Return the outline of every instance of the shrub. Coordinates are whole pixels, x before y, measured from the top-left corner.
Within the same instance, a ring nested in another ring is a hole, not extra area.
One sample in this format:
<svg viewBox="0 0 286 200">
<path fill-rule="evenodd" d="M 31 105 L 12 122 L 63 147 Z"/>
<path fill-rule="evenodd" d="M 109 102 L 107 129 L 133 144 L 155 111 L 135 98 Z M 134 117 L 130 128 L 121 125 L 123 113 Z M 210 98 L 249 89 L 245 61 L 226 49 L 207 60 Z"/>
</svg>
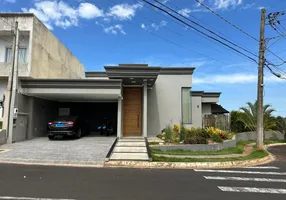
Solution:
<svg viewBox="0 0 286 200">
<path fill-rule="evenodd" d="M 173 128 L 173 131 L 178 133 L 180 129 L 180 126 L 176 124 L 175 124 Z"/>
<path fill-rule="evenodd" d="M 186 139 L 185 139 L 184 143 L 187 144 L 207 144 L 208 142 L 206 138 L 198 136 L 194 136 L 190 137 Z"/>
<path fill-rule="evenodd" d="M 173 130 L 170 124 L 169 123 L 165 129 L 165 141 L 168 142 L 172 141 L 173 139 Z"/>
<path fill-rule="evenodd" d="M 221 143 L 223 142 L 223 139 L 218 135 L 212 135 L 212 139 L 214 142 Z"/>
<path fill-rule="evenodd" d="M 2 129 L 3 121 L 0 121 L 0 129 Z"/>
<path fill-rule="evenodd" d="M 179 140 L 181 141 L 185 140 L 185 128 L 183 122 L 181 122 L 180 134 L 179 137 L 180 137 Z"/>
</svg>

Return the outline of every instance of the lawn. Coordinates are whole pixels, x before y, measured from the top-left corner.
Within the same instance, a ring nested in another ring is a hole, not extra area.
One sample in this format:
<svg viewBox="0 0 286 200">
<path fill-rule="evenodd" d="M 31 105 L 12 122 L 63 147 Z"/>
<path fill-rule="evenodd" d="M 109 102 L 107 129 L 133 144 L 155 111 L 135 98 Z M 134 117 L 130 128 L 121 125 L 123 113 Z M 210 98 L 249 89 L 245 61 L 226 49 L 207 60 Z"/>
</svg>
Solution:
<svg viewBox="0 0 286 200">
<path fill-rule="evenodd" d="M 218 155 L 237 154 L 242 154 L 244 151 L 245 144 L 246 145 L 254 142 L 252 141 L 248 141 L 244 142 L 238 142 L 236 147 L 234 147 L 213 152 L 207 151 L 194 151 L 178 149 L 174 150 L 162 151 L 158 149 L 155 149 L 151 147 L 151 151 L 153 154 L 157 154 L 176 155 Z"/>
<path fill-rule="evenodd" d="M 262 150 L 254 150 L 250 155 L 242 157 L 226 158 L 208 158 L 204 159 L 198 158 L 177 158 L 163 157 L 152 155 L 152 161 L 155 162 L 218 162 L 235 161 L 239 161 L 257 159 L 262 158 L 268 155 L 268 154 L 266 151 Z"/>
</svg>

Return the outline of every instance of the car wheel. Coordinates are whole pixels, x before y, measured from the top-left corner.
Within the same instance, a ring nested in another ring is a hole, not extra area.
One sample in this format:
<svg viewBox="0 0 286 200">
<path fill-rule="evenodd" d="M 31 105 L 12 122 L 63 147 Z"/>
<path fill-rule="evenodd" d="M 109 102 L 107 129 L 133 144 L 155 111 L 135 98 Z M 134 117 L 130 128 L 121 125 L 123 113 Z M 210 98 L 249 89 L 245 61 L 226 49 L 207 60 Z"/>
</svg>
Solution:
<svg viewBox="0 0 286 200">
<path fill-rule="evenodd" d="M 49 140 L 52 140 L 56 137 L 53 136 L 48 136 Z"/>
<path fill-rule="evenodd" d="M 81 138 L 82 134 L 82 131 L 79 127 L 77 134 L 77 138 Z"/>
</svg>

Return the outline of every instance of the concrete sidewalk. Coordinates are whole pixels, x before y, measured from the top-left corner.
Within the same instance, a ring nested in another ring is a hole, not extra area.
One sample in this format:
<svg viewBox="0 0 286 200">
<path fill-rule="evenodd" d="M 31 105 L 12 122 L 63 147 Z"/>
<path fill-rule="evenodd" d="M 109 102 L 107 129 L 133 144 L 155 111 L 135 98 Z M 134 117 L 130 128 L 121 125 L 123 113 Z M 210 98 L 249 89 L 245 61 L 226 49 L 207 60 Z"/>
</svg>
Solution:
<svg viewBox="0 0 286 200">
<path fill-rule="evenodd" d="M 6 151 L 0 151 L 0 163 L 38 164 L 52 165 L 56 164 L 63 165 L 67 165 L 71 164 L 76 165 L 88 165 L 101 167 L 104 166 L 105 158 L 116 137 L 87 137 L 89 136 L 78 139 L 59 139 L 50 141 L 47 137 L 42 137 L 17 143 L 11 144 L 7 144 L 0 146 L 0 149 Z"/>
</svg>

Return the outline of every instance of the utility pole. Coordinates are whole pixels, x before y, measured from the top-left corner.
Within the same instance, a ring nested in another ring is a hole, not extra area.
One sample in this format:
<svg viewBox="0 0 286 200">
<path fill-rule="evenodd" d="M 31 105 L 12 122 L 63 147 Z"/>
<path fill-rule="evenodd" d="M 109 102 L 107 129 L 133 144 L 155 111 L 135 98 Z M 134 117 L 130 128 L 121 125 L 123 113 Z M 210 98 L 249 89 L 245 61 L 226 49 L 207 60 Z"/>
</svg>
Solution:
<svg viewBox="0 0 286 200">
<path fill-rule="evenodd" d="M 265 19 L 266 9 L 262 9 L 261 12 L 260 32 L 259 51 L 259 57 L 258 76 L 257 95 L 257 142 L 256 140 L 257 149 L 263 149 L 264 139 L 264 121 L 263 102 L 264 82 L 264 64 L 265 60 L 264 56 L 265 52 L 265 41 L 264 37 L 265 31 Z"/>
<path fill-rule="evenodd" d="M 16 97 L 17 88 L 18 72 L 18 61 L 19 41 L 19 36 L 18 23 L 16 20 L 15 25 L 15 29 L 13 35 L 14 39 L 13 40 L 13 50 L 12 63 L 9 74 L 7 89 L 7 99 L 4 101 L 8 103 L 5 103 L 8 108 L 5 112 L 6 116 L 5 118 L 7 122 L 7 143 L 12 143 L 13 141 L 13 137 L 14 117 L 14 109 Z"/>
</svg>

